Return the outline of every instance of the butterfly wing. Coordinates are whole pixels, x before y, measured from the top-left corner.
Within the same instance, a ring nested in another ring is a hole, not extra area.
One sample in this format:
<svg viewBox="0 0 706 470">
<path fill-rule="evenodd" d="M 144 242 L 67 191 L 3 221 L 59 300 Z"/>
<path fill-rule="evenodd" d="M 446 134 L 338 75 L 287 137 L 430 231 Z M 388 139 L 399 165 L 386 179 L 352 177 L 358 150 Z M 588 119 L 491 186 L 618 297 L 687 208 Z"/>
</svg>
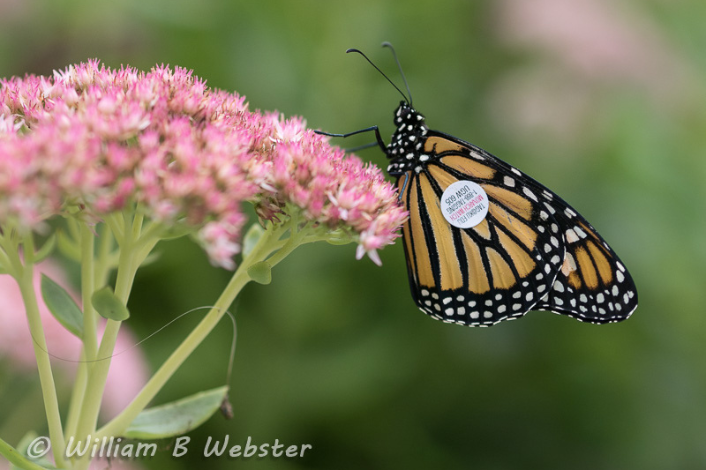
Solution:
<svg viewBox="0 0 706 470">
<path fill-rule="evenodd" d="M 634 310 L 637 300 L 634 284 L 624 267 L 608 246 L 588 223 L 561 199 L 538 182 L 476 146 L 440 132 L 429 131 L 423 149 L 430 159 L 421 172 L 410 172 L 398 181 L 402 201 L 410 212 L 410 219 L 402 226 L 410 284 L 414 299 L 422 311 L 440 320 L 472 326 L 490 326 L 503 320 L 517 318 L 532 309 L 543 309 L 569 315 L 582 320 L 600 323 L 623 320 Z M 472 180 L 484 189 L 489 199 L 489 215 L 478 225 L 468 229 L 455 228 L 445 220 L 440 210 L 440 199 L 444 189 L 455 181 Z M 606 306 L 599 305 L 608 299 Z"/>
<path fill-rule="evenodd" d="M 546 310 L 571 316 L 579 320 L 594 323 L 608 323 L 621 321 L 627 319 L 637 307 L 637 291 L 633 280 L 616 254 L 591 225 L 579 214 L 561 199 L 555 196 L 553 204 L 557 209 L 556 217 L 563 231 L 566 245 L 566 253 L 559 273 L 548 295 L 534 307 L 538 310 Z"/>
<path fill-rule="evenodd" d="M 530 311 L 549 290 L 558 274 L 565 253 L 558 232 L 552 232 L 552 219 L 517 186 L 507 187 L 505 173 L 499 171 L 489 158 L 477 152 L 471 147 L 458 145 L 448 140 L 441 141 L 434 137 L 427 140 L 427 151 L 433 155 L 421 173 L 410 172 L 407 183 L 401 177 L 398 183 L 403 203 L 410 212 L 410 217 L 403 227 L 403 232 L 410 282 L 414 299 L 422 311 L 440 320 L 474 326 L 489 326 L 504 320 L 519 317 Z M 486 218 L 475 227 L 463 229 L 452 226 L 442 217 L 440 199 L 444 189 L 455 181 L 472 181 L 480 185 L 488 195 L 489 209 Z"/>
</svg>

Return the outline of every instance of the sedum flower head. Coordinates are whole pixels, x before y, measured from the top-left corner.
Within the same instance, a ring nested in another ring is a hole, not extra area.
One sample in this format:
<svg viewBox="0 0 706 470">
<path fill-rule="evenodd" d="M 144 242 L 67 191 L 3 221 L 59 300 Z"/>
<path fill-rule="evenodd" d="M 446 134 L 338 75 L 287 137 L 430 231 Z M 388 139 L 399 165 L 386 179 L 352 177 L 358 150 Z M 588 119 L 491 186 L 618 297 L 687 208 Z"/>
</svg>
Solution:
<svg viewBox="0 0 706 470">
<path fill-rule="evenodd" d="M 296 215 L 313 224 L 344 233 L 359 244 L 358 258 L 367 253 L 379 264 L 376 250 L 392 242 L 407 214 L 397 205 L 396 194 L 378 169 L 329 145 L 325 138 L 306 128 L 303 119 L 285 119 L 277 113 L 250 112 L 243 96 L 208 88 L 203 80 L 184 69 L 158 66 L 145 73 L 128 67 L 112 70 L 94 60 L 55 71 L 52 77 L 37 76 L 15 77 L 0 81 L 0 227 L 10 224 L 26 230 L 38 229 L 49 217 L 79 212 L 82 217 L 98 221 L 112 213 L 134 206 L 165 227 L 182 226 L 198 231 L 198 238 L 215 264 L 233 269 L 233 255 L 239 252 L 242 227 L 246 222 L 241 203 L 251 201 L 262 219 L 277 222 Z"/>
</svg>

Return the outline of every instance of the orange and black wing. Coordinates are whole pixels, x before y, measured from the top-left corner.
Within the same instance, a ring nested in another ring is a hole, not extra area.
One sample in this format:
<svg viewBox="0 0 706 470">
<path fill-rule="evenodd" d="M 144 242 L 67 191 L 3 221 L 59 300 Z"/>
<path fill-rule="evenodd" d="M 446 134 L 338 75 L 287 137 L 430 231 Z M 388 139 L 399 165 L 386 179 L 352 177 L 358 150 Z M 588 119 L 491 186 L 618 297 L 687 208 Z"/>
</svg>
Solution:
<svg viewBox="0 0 706 470">
<path fill-rule="evenodd" d="M 562 200 L 555 197 L 554 207 L 557 207 L 556 217 L 563 231 L 566 251 L 559 273 L 548 295 L 534 307 L 538 310 L 546 310 L 571 316 L 579 320 L 594 323 L 608 323 L 621 321 L 629 317 L 637 306 L 637 290 L 630 275 L 618 257 L 598 233 L 585 219 Z"/>
<path fill-rule="evenodd" d="M 500 321 L 525 315 L 548 292 L 558 274 L 565 253 L 558 230 L 552 231 L 552 219 L 525 193 L 519 183 L 510 185 L 506 175 L 486 156 L 441 137 L 428 137 L 425 150 L 432 157 L 421 173 L 410 172 L 407 185 L 401 177 L 399 183 L 402 201 L 410 212 L 410 218 L 403 228 L 403 234 L 411 287 L 414 299 L 422 311 L 440 320 L 474 326 L 490 326 Z M 442 215 L 439 202 L 444 189 L 454 182 L 464 180 L 473 181 L 483 188 L 489 199 L 488 215 L 480 224 L 468 229 L 460 229 L 449 224 Z"/>
<path fill-rule="evenodd" d="M 590 225 L 562 200 L 535 180 L 479 148 L 443 133 L 429 131 L 423 149 L 429 160 L 420 172 L 411 171 L 398 180 L 402 200 L 411 216 L 402 228 L 411 289 L 415 301 L 422 311 L 440 320 L 473 326 L 489 326 L 503 320 L 516 318 L 533 309 L 545 309 L 598 323 L 617 321 L 626 317 L 634 310 L 637 300 L 634 284 L 622 264 Z M 475 227 L 463 229 L 452 226 L 444 218 L 440 209 L 440 196 L 451 183 L 464 180 L 472 181 L 484 188 L 489 200 L 489 210 L 485 219 Z M 600 305 L 609 292 L 612 307 Z M 573 233 L 580 239 L 574 242 Z"/>
</svg>

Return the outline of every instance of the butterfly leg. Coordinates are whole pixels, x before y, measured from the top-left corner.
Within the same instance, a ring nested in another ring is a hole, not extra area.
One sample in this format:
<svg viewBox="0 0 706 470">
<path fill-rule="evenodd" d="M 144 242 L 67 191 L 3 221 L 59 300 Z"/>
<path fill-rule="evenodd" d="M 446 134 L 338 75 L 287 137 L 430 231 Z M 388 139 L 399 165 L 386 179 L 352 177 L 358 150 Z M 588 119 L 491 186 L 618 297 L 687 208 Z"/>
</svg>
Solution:
<svg viewBox="0 0 706 470">
<path fill-rule="evenodd" d="M 313 132 L 318 134 L 333 137 L 340 137 L 345 138 L 354 135 L 366 132 L 374 131 L 375 133 L 377 144 L 386 154 L 387 148 L 382 139 L 377 125 L 375 125 L 370 127 L 352 132 L 344 134 L 339 134 L 329 133 L 317 130 Z M 360 148 L 366 148 L 366 146 Z"/>
<path fill-rule="evenodd" d="M 409 180 L 409 172 L 405 172 L 404 174 L 405 178 L 402 189 L 400 191 L 398 197 L 398 204 L 402 204 L 402 198 Z"/>
</svg>

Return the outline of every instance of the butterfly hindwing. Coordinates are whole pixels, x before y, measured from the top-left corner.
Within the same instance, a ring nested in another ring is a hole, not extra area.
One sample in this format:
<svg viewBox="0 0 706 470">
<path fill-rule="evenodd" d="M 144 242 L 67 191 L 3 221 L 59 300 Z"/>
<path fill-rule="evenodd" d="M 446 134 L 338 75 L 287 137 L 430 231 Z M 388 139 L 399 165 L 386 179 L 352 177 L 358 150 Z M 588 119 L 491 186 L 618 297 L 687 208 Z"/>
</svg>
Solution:
<svg viewBox="0 0 706 470">
<path fill-rule="evenodd" d="M 557 218 L 563 231 L 566 245 L 566 253 L 559 273 L 548 296 L 534 308 L 571 316 L 579 320 L 594 323 L 610 323 L 624 320 L 630 316 L 637 306 L 637 291 L 633 280 L 619 258 L 597 232 L 585 219 L 557 196 L 554 204 L 558 207 Z"/>
</svg>

